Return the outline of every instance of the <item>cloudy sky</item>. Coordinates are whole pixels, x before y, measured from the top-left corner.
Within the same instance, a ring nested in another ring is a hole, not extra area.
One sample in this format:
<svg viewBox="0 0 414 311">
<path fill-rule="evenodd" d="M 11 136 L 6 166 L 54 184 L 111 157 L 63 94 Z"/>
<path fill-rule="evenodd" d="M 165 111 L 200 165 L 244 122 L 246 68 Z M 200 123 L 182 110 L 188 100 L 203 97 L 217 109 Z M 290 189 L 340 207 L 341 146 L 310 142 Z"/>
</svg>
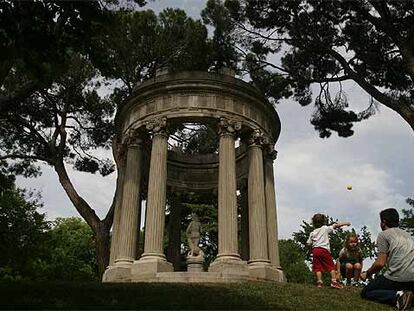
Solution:
<svg viewBox="0 0 414 311">
<path fill-rule="evenodd" d="M 357 230 L 366 224 L 375 238 L 379 230 L 378 212 L 385 208 L 394 207 L 400 210 L 409 207 L 405 202 L 406 197 L 414 197 L 414 136 L 412 131 L 402 118 L 387 108 L 380 105 L 378 113 L 368 120 L 354 126 L 355 134 L 349 138 L 340 138 L 334 133 L 330 139 L 320 139 L 309 122 L 313 107 L 303 108 L 293 101 L 287 100 L 282 102 L 276 107 L 282 123 L 282 133 L 276 145 L 278 152 L 275 168 L 276 190 L 278 210 L 279 236 L 286 239 L 295 231 L 299 231 L 302 220 L 310 221 L 313 214 L 319 212 L 327 214 L 340 220 L 349 220 Z M 18 179 L 18 185 L 42 191 L 44 205 L 43 212 L 47 213 L 49 220 L 58 217 L 79 216 L 59 185 L 57 177 L 52 169 L 44 166 L 43 175 L 36 179 Z M 115 174 L 105 178 L 98 176 L 69 170 L 73 182 L 80 193 L 91 205 L 102 218 L 105 214 L 112 200 L 115 186 Z M 188 15 L 197 17 L 205 2 L 204 0 L 172 1 L 160 0 L 150 4 L 156 10 L 168 6 L 185 8 Z M 369 98 L 354 84 L 346 83 L 345 90 L 353 108 L 361 110 L 369 105 Z M 347 185 L 352 185 L 352 191 L 347 190 Z"/>
</svg>

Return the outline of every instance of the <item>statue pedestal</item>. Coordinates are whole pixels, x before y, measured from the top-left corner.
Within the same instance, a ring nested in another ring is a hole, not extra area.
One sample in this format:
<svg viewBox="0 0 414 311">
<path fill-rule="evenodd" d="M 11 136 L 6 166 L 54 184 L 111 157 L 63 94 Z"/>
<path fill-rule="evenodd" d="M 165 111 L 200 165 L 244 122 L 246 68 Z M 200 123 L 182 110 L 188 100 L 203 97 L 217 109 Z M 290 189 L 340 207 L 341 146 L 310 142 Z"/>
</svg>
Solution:
<svg viewBox="0 0 414 311">
<path fill-rule="evenodd" d="M 189 255 L 185 258 L 187 258 L 186 262 L 187 264 L 187 272 L 203 272 L 203 268 L 204 256 L 203 252 L 200 250 L 198 256 L 193 256 Z"/>
</svg>

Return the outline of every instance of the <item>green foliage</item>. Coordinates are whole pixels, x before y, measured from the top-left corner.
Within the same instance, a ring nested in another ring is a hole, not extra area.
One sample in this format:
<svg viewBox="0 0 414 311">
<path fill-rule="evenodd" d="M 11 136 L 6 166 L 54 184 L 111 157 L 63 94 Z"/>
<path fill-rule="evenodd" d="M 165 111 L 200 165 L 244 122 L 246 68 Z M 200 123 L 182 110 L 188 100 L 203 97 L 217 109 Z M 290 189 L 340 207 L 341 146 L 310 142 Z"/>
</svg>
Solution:
<svg viewBox="0 0 414 311">
<path fill-rule="evenodd" d="M 69 218 L 58 218 L 54 221 L 52 229 L 49 232 L 49 243 L 48 247 L 49 257 L 45 273 L 45 279 L 50 280 L 83 281 L 90 281 L 99 280 L 96 258 L 95 249 L 93 241 L 93 233 L 90 227 L 80 218 L 73 217 Z"/>
<path fill-rule="evenodd" d="M 120 86 L 114 89 L 112 99 L 119 104 L 124 100 L 126 96 L 131 95 L 135 86 L 144 80 L 154 75 L 157 68 L 168 67 L 172 70 L 206 70 L 208 66 L 207 30 L 200 22 L 186 16 L 184 11 L 176 9 L 166 9 L 157 16 L 152 10 L 140 11 L 130 11 L 122 10 L 114 12 L 111 16 L 111 22 L 104 27 L 97 26 L 92 55 L 95 64 L 106 78 L 120 81 Z"/>
<path fill-rule="evenodd" d="M 231 68 L 236 69 L 237 65 L 238 57 L 235 47 L 235 42 L 233 38 L 234 25 L 230 18 L 228 11 L 224 8 L 221 0 L 207 0 L 206 7 L 201 13 L 201 15 L 205 24 L 210 25 L 214 27 L 214 32 L 211 44 L 211 53 L 210 65 L 212 70 L 218 70 L 222 68 Z"/>
<path fill-rule="evenodd" d="M 313 284 L 314 282 L 312 273 L 310 269 L 306 263 L 306 258 L 305 254 L 299 246 L 294 240 L 289 239 L 287 240 L 279 240 L 279 246 L 280 262 L 284 272 L 286 275 L 288 282 L 299 283 Z"/>
<path fill-rule="evenodd" d="M 372 241 L 370 232 L 368 231 L 366 226 L 363 226 L 358 234 L 359 238 L 359 244 L 364 258 L 372 258 L 376 255 L 375 242 Z M 345 236 L 352 231 L 342 229 L 344 227 L 333 230 L 335 231 L 329 234 L 330 244 L 331 253 L 334 259 L 338 258 L 340 250 L 344 246 Z M 303 253 L 307 253 L 306 259 L 309 260 L 311 254 L 307 251 L 306 242 L 308 239 L 310 234 L 314 229 L 311 223 L 303 221 L 301 225 L 301 230 L 293 233 L 294 240 L 300 248 Z M 327 216 L 328 222 L 330 224 L 335 222 L 332 217 Z"/>
<path fill-rule="evenodd" d="M 414 129 L 413 97 L 414 79 L 414 5 L 413 1 L 328 0 L 324 1 L 302 0 L 283 1 L 279 0 L 244 0 L 240 1 L 226 0 L 225 5 L 234 22 L 238 27 L 238 44 L 246 53 L 245 63 L 253 80 L 272 101 L 277 102 L 281 95 L 288 96 L 292 95 L 302 105 L 308 105 L 314 100 L 315 110 L 311 122 L 322 137 L 329 137 L 334 130 L 339 136 L 346 137 L 353 135 L 353 124 L 369 117 L 375 112 L 375 103 L 380 103 L 395 111 Z M 342 81 L 352 80 L 360 86 L 372 99 L 367 109 L 359 112 L 353 111 L 349 108 L 348 99 L 342 88 Z M 314 97 L 310 90 L 316 90 Z"/>
<path fill-rule="evenodd" d="M 217 133 L 217 122 L 210 122 L 203 124 L 182 124 L 182 123 L 178 125 L 174 134 L 169 137 L 176 142 L 176 143 L 173 149 L 178 150 L 183 153 L 191 155 L 200 154 L 205 154 L 214 153 L 218 152 L 219 145 L 219 141 Z"/>
<path fill-rule="evenodd" d="M 98 279 L 95 251 L 92 231 L 86 223 L 78 218 L 57 219 L 53 224 L 45 220 L 45 215 L 38 212 L 42 205 L 40 201 L 40 195 L 28 192 L 15 187 L 13 176 L 0 174 L 0 254 L 0 279 L 24 280 L 56 280 L 79 281 L 89 281 Z"/>
<path fill-rule="evenodd" d="M 0 269 L 0 279 L 31 279 L 38 278 L 41 274 L 42 264 L 45 258 L 45 242 L 47 238 L 46 232 L 49 228 L 49 224 L 45 219 L 45 215 L 37 212 L 37 209 L 42 207 L 40 200 L 40 196 L 17 188 L 14 184 L 14 178 L 0 173 Z"/>
<path fill-rule="evenodd" d="M 18 69 L 26 72 L 30 82 L 45 86 L 49 85 L 60 71 L 60 65 L 65 62 L 70 51 L 81 51 L 86 49 L 90 43 L 91 33 L 91 24 L 102 21 L 103 15 L 103 9 L 100 2 L 95 1 L 89 2 L 75 2 L 61 1 L 57 2 L 43 1 L 18 2 L 12 1 L 1 1 L 0 6 L 0 49 L 2 57 L 0 64 L 0 81 L 2 85 L 6 76 L 12 71 Z M 2 109 L 5 102 L 0 101 Z"/>
<path fill-rule="evenodd" d="M 408 197 L 406 201 L 409 206 L 410 204 L 410 209 L 403 209 L 402 211 L 403 217 L 401 217 L 400 222 L 400 227 L 411 233 L 414 237 L 414 199 Z"/>
</svg>

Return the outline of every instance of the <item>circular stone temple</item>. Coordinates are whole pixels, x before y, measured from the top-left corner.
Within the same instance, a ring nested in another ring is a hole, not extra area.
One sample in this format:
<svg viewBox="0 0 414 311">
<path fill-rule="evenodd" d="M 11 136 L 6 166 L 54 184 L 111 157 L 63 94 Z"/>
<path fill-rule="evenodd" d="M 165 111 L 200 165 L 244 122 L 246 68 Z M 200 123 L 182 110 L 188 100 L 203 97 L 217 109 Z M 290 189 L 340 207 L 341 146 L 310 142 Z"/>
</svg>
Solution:
<svg viewBox="0 0 414 311">
<path fill-rule="evenodd" d="M 227 74 L 188 71 L 176 73 L 160 72 L 153 78 L 139 85 L 117 114 L 116 119 L 118 142 L 116 150 L 119 172 L 118 181 L 119 199 L 115 209 L 110 258 L 110 263 L 103 276 L 103 282 L 236 282 L 252 280 L 262 280 L 284 282 L 285 278 L 279 263 L 276 205 L 273 168 L 276 153 L 274 146 L 280 133 L 280 120 L 274 108 L 254 86 Z M 180 199 L 182 193 L 200 193 L 206 192 L 217 197 L 218 215 L 218 254 L 206 272 L 189 269 L 185 272 L 177 271 L 181 244 L 180 233 L 180 210 L 174 202 Z M 188 155 L 175 148 L 169 148 L 170 134 L 178 125 L 189 124 L 208 124 L 217 130 L 218 152 L 206 154 Z M 142 254 L 137 255 L 137 246 L 140 238 L 141 208 L 142 200 L 146 200 L 144 241 L 139 241 L 144 245 Z M 168 252 L 164 255 L 164 246 L 167 197 L 172 198 L 169 207 Z"/>
</svg>

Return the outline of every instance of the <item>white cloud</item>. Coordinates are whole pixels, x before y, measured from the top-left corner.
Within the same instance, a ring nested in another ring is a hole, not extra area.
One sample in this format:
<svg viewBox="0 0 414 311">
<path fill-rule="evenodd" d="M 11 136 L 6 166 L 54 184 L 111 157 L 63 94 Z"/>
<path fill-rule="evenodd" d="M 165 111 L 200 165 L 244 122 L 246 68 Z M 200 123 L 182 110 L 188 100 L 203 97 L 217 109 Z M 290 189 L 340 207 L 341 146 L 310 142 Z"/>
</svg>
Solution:
<svg viewBox="0 0 414 311">
<path fill-rule="evenodd" d="M 17 180 L 18 185 L 23 188 L 30 188 L 41 192 L 42 196 L 42 200 L 44 203 L 44 208 L 40 211 L 46 213 L 48 219 L 52 220 L 58 217 L 68 217 L 75 216 L 80 217 L 64 191 L 62 187 L 59 183 L 57 175 L 50 166 L 42 165 L 42 175 L 34 179 L 27 179 L 20 177 Z M 95 211 L 98 216 L 102 218 L 106 215 L 112 200 L 115 189 L 115 184 L 116 174 L 112 174 L 104 178 L 98 174 L 92 174 L 75 171 L 68 165 L 67 170 L 72 182 L 79 195 L 85 199 Z"/>
<path fill-rule="evenodd" d="M 276 148 L 279 152 L 275 168 L 278 209 L 279 235 L 288 238 L 292 232 L 299 230 L 302 220 L 309 221 L 314 213 L 321 212 L 342 220 L 350 220 L 357 230 L 365 224 L 375 237 L 379 230 L 378 217 L 379 210 L 393 206 L 398 209 L 406 208 L 405 199 L 414 194 L 412 189 L 414 160 L 414 142 L 411 130 L 400 117 L 390 110 L 382 108 L 380 113 L 370 119 L 355 126 L 355 135 L 349 138 L 338 138 L 334 133 L 330 139 L 320 139 L 309 123 L 311 108 L 302 108 L 297 104 L 287 101 L 277 107 L 282 123 L 282 133 Z M 348 183 L 353 186 L 352 192 L 346 189 Z"/>
</svg>

